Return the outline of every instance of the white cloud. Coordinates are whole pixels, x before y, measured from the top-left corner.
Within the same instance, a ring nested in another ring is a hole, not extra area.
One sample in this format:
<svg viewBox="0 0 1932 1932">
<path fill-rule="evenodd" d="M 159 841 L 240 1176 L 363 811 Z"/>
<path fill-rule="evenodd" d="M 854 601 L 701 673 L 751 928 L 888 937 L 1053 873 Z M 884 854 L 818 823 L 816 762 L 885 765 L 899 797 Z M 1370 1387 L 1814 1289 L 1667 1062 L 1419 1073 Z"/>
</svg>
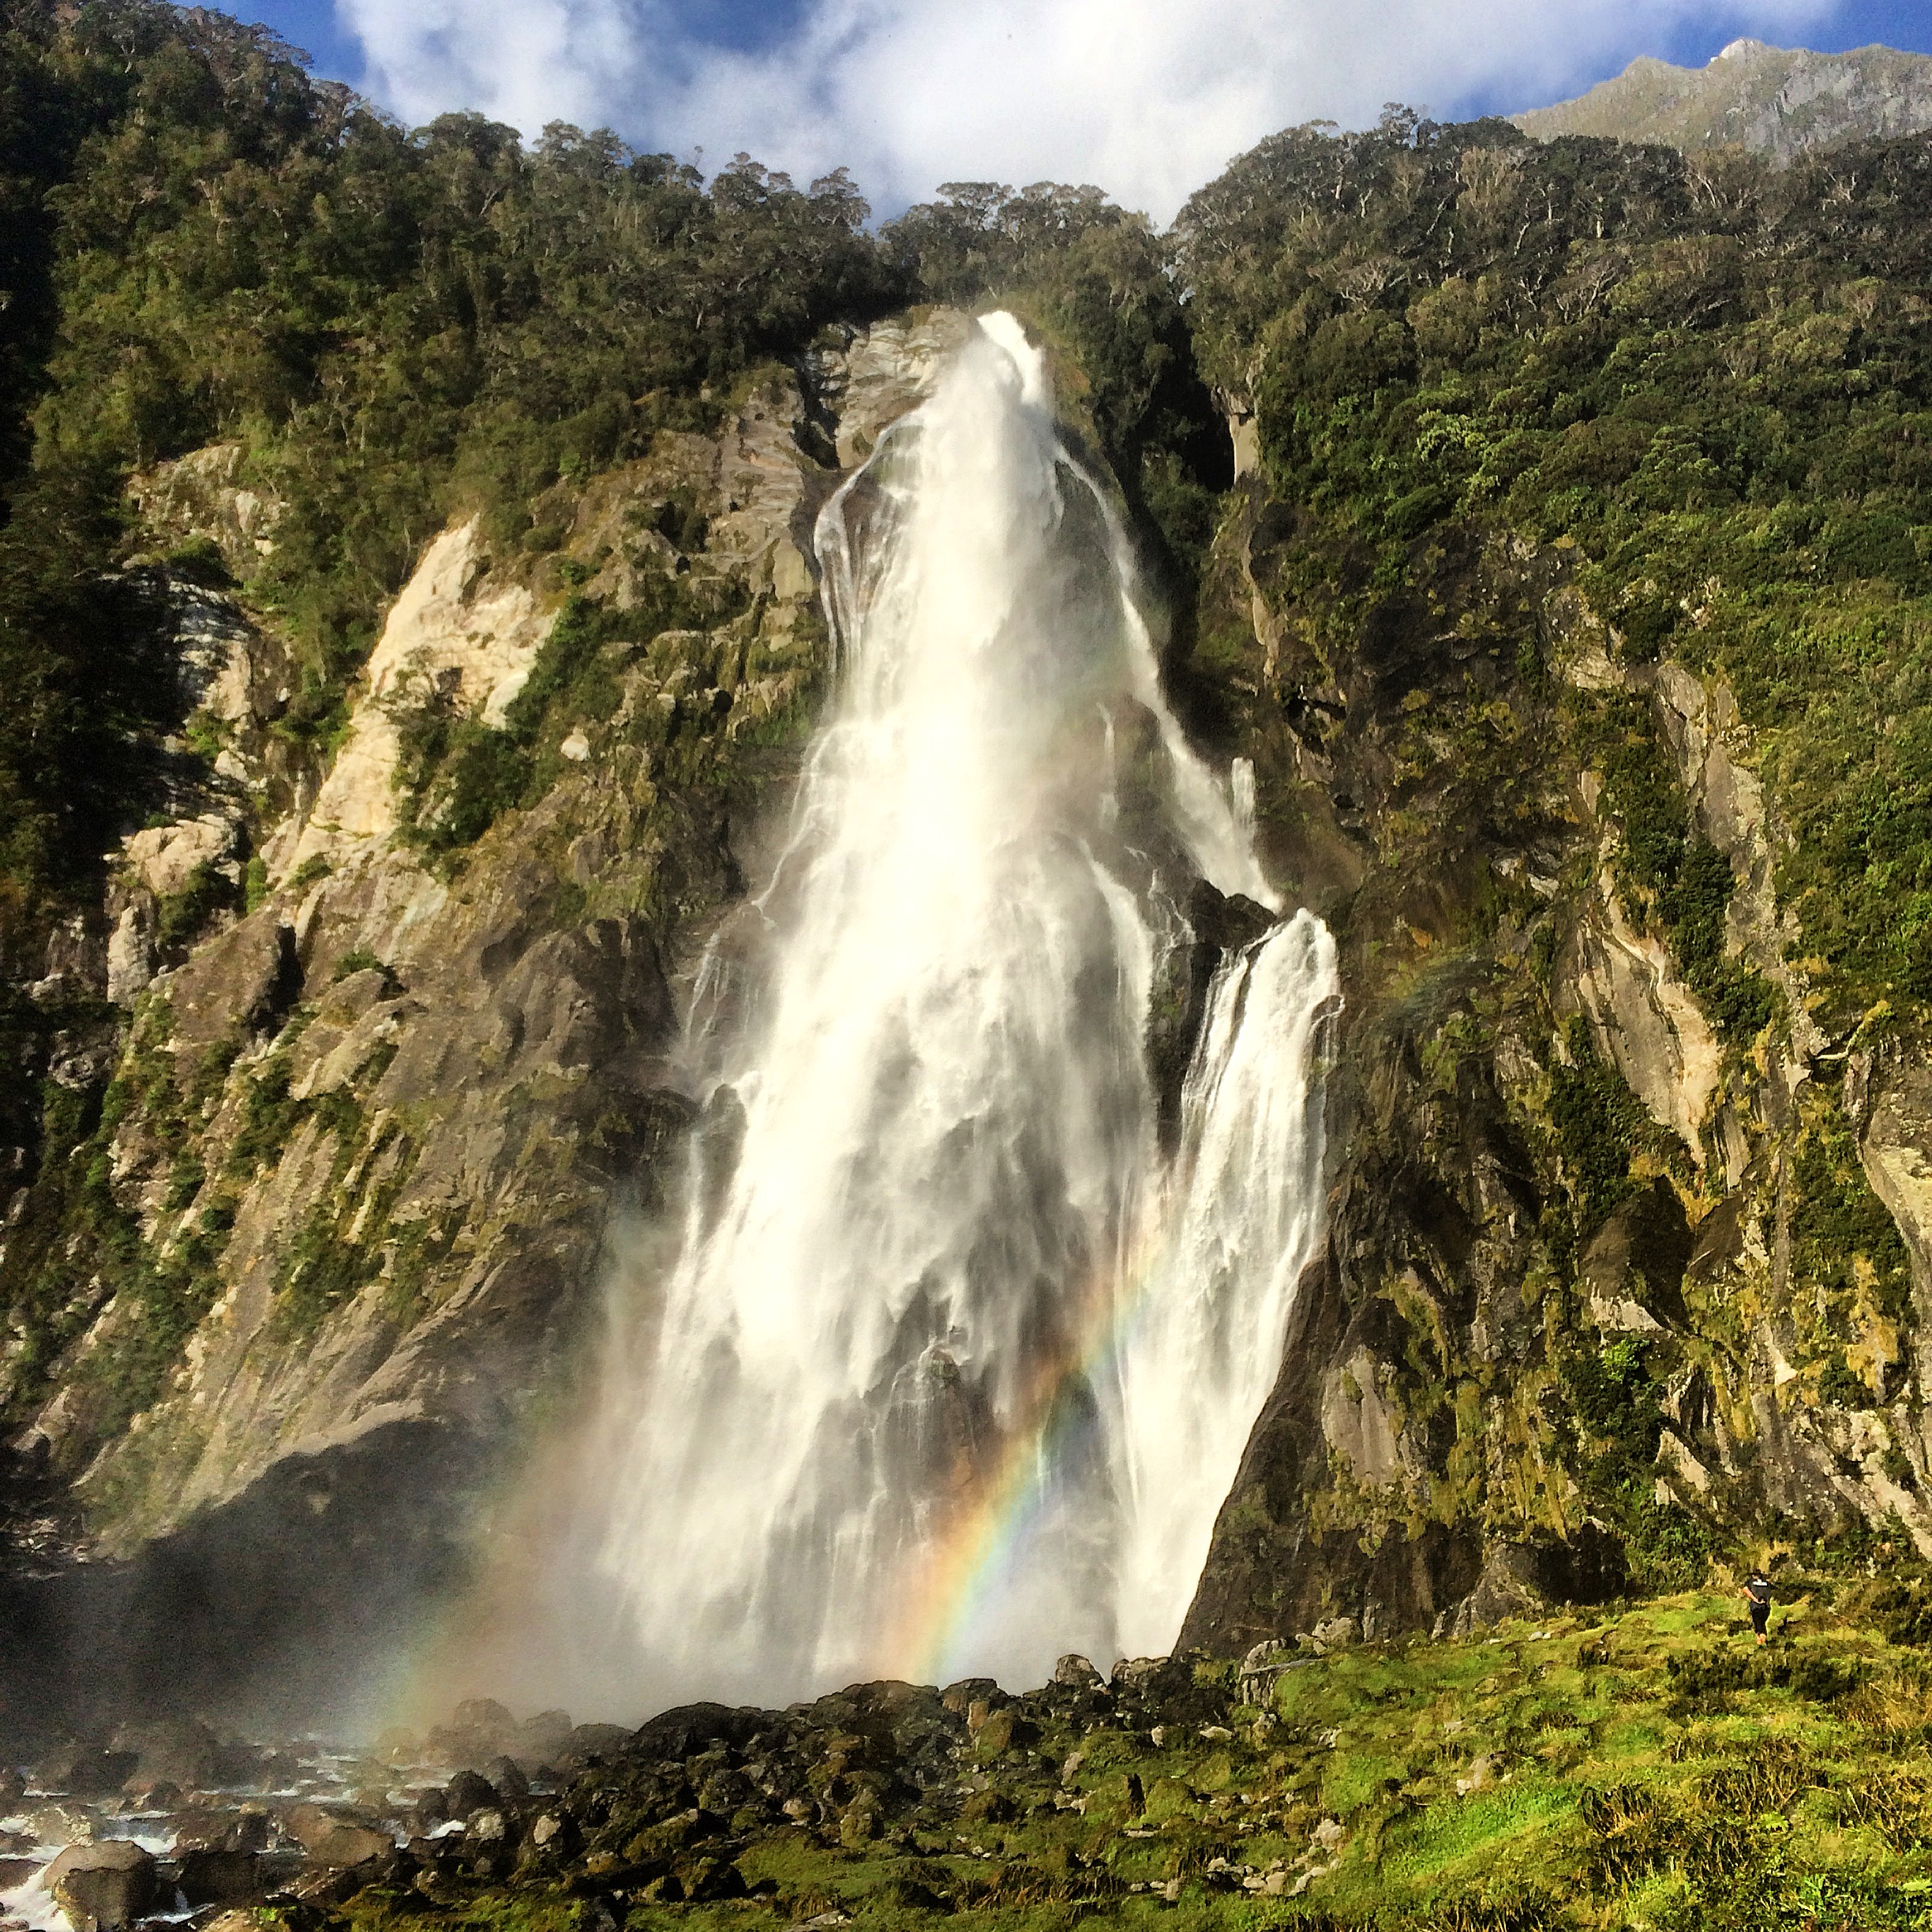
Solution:
<svg viewBox="0 0 1932 1932">
<path fill-rule="evenodd" d="M 1317 117 L 1361 125 L 1393 99 L 1447 112 L 1476 97 L 1533 106 L 1574 92 L 1686 27 L 1779 38 L 1817 24 L 1835 10 L 1833 0 L 808 0 L 796 26 L 777 43 L 751 54 L 706 46 L 681 27 L 669 0 L 339 0 L 339 13 L 368 50 L 372 91 L 413 122 L 450 107 L 473 107 L 534 132 L 552 118 L 614 125 L 633 140 L 686 155 L 701 147 L 710 167 L 741 148 L 803 178 L 844 163 L 878 206 L 894 209 L 953 178 L 1091 182 L 1163 219 L 1237 153 L 1275 129 Z"/>
<path fill-rule="evenodd" d="M 447 110 L 474 110 L 535 134 L 552 118 L 630 129 L 637 125 L 643 75 L 653 47 L 676 43 L 675 21 L 627 0 L 335 0 L 338 19 L 364 46 L 368 91 L 412 125 Z"/>
</svg>

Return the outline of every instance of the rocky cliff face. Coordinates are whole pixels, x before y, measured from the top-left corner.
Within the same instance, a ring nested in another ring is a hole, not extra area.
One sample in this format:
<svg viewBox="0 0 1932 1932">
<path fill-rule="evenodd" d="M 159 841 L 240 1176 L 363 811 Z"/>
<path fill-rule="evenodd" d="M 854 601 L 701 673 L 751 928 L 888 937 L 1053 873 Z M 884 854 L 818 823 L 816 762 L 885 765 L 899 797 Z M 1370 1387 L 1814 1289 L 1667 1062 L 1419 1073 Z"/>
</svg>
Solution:
<svg viewBox="0 0 1932 1932">
<path fill-rule="evenodd" d="M 1469 1627 L 1524 1605 L 1700 1581 L 1712 1538 L 1868 1536 L 1932 1553 L 1923 1354 L 1932 1286 L 1926 1261 L 1926 1112 L 1909 1045 L 1822 1031 L 1772 887 L 1784 844 L 1728 691 L 1670 657 L 1650 662 L 1574 587 L 1568 554 L 1502 540 L 1419 541 L 1402 591 L 1371 597 L 1356 562 L 1258 484 L 1219 541 L 1196 660 L 1205 711 L 1256 757 L 1269 858 L 1331 921 L 1344 943 L 1346 1013 L 1328 1099 L 1333 1169 L 1328 1252 L 1305 1286 L 1280 1380 L 1223 1515 L 1185 1637 L 1224 1653 L 1347 1614 L 1368 1627 Z M 1689 848 L 1713 852 L 1711 957 L 1698 991 L 1629 886 L 1629 843 L 1667 806 Z M 1759 1002 L 1740 1012 L 1712 989 L 1749 984 Z"/>
<path fill-rule="evenodd" d="M 1687 69 L 1646 57 L 1576 99 L 1515 115 L 1515 123 L 1541 140 L 1574 135 L 1664 144 L 1690 151 L 1732 144 L 1786 163 L 1803 150 L 1917 133 L 1932 125 L 1932 58 L 1875 46 L 1838 55 L 1778 48 L 1747 39 L 1733 43 L 1702 69 Z"/>
<path fill-rule="evenodd" d="M 745 889 L 736 840 L 781 805 L 827 663 L 809 538 L 817 507 L 960 336 L 964 320 L 942 311 L 824 344 L 799 373 L 773 369 L 751 386 L 719 437 L 664 434 L 648 459 L 578 490 L 562 546 L 544 556 L 494 554 L 473 522 L 436 536 L 386 620 L 338 748 L 320 772 L 290 760 L 275 729 L 286 666 L 245 586 L 276 512 L 232 489 L 230 452 L 205 451 L 142 481 L 141 507 L 159 534 L 216 544 L 243 584 L 233 595 L 170 586 L 193 706 L 186 736 L 215 751 L 208 780 L 174 818 L 126 841 L 99 927 L 67 935 L 43 989 L 88 1014 L 51 1076 L 71 1104 L 51 1128 L 37 1176 L 8 1200 L 0 1278 L 12 1315 L 0 1374 L 24 1503 L 16 1534 L 59 1574 L 24 1600 L 16 1627 L 87 1634 L 98 1612 L 175 1651 L 193 1690 L 242 1698 L 272 1681 L 300 1698 L 461 1563 L 468 1507 L 534 1410 L 566 1388 L 612 1210 L 661 1196 L 692 1110 L 676 1061 L 680 984 L 713 919 Z"/>
<path fill-rule="evenodd" d="M 334 754 L 317 769 L 276 732 L 287 665 L 246 583 L 277 508 L 240 493 L 220 448 L 141 480 L 156 533 L 215 545 L 242 587 L 224 593 L 164 578 L 200 758 L 170 818 L 127 840 L 101 918 L 58 936 L 36 995 L 73 1018 L 57 1040 L 46 1144 L 7 1201 L 0 1279 L 10 1315 L 0 1376 L 16 1466 L 13 1540 L 7 1638 L 43 1698 L 126 1694 L 166 1656 L 167 1701 L 246 1710 L 312 1702 L 464 1570 L 476 1505 L 549 1406 L 567 1401 L 612 1214 L 664 1198 L 693 1111 L 676 1054 L 683 989 L 707 934 L 758 871 L 827 668 L 808 536 L 818 506 L 920 389 L 967 324 L 942 310 L 856 333 L 747 385 L 720 436 L 662 433 L 648 459 L 575 488 L 559 549 L 501 555 L 467 522 L 435 536 L 389 615 Z M 1398 590 L 1248 473 L 1222 521 L 1175 687 L 1201 736 L 1256 764 L 1259 831 L 1271 872 L 1331 921 L 1343 946 L 1346 1003 L 1328 1091 L 1331 1230 L 1183 1635 L 1226 1655 L 1347 1616 L 1361 1630 L 1477 1624 L 1522 1604 L 1690 1581 L 1716 1538 L 1866 1535 L 1932 1549 L 1923 1399 L 1932 1268 L 1932 1093 L 1908 1041 L 1821 1026 L 1774 890 L 1784 845 L 1731 694 L 1589 605 L 1565 549 L 1437 532 L 1414 543 Z M 1704 878 L 1698 960 L 1640 885 L 1632 842 L 1667 837 Z M 1229 908 L 1190 908 L 1209 947 L 1248 936 Z M 88 1646 L 106 1625 L 132 1683 L 113 1681 Z"/>
</svg>

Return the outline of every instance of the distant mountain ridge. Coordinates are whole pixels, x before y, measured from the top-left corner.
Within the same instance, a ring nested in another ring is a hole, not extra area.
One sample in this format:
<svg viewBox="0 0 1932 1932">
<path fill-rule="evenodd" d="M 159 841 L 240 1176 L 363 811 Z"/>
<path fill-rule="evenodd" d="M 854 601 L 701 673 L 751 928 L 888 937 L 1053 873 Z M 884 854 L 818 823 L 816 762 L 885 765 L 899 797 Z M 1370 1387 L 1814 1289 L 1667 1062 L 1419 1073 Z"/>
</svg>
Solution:
<svg viewBox="0 0 1932 1932">
<path fill-rule="evenodd" d="M 1687 152 L 1731 143 L 1787 162 L 1803 151 L 1864 138 L 1901 136 L 1932 128 L 1932 58 L 1874 45 L 1837 55 L 1775 47 L 1752 39 L 1734 41 L 1703 68 L 1683 68 L 1646 56 L 1579 98 L 1512 116 L 1515 124 L 1541 140 L 1573 134 L 1662 143 Z"/>
</svg>

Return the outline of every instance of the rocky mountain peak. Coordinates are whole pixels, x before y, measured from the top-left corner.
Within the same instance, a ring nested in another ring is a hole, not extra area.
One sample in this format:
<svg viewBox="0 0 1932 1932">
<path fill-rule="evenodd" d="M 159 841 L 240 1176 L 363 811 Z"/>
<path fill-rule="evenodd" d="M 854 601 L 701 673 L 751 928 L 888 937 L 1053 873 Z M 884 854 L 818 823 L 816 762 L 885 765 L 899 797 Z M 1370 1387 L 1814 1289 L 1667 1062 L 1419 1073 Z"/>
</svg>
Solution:
<svg viewBox="0 0 1932 1932">
<path fill-rule="evenodd" d="M 1681 67 L 1646 56 L 1577 99 L 1517 114 L 1514 123 L 1541 140 L 1573 135 L 1665 144 L 1690 152 L 1720 146 L 1738 146 L 1787 163 L 1800 152 L 1867 138 L 1893 137 L 1932 128 L 1932 58 L 1876 45 L 1838 54 L 1777 47 L 1749 37 L 1733 40 L 1702 68 Z"/>
</svg>

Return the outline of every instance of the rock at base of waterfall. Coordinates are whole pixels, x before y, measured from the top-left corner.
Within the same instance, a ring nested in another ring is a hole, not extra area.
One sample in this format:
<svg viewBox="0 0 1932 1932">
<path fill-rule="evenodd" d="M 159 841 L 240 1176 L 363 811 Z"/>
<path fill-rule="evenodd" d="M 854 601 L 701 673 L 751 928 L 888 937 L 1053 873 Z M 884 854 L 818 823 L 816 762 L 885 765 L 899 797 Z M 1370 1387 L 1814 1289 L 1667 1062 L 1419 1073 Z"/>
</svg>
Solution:
<svg viewBox="0 0 1932 1932">
<path fill-rule="evenodd" d="M 989 1713 L 1001 1695 L 996 1679 L 977 1677 L 960 1680 L 947 1687 L 942 1694 L 942 1708 L 957 1715 L 967 1716 L 970 1728 L 975 1728 L 970 1713 L 975 1704 L 980 1704 Z"/>
<path fill-rule="evenodd" d="M 43 1880 L 74 1932 L 120 1932 L 146 1915 L 155 1894 L 155 1864 L 152 1855 L 137 1844 L 125 1840 L 71 1845 L 48 1866 Z"/>
<path fill-rule="evenodd" d="M 498 1808 L 500 1795 L 490 1781 L 475 1772 L 468 1769 L 459 1771 L 451 1780 L 445 1796 L 446 1815 L 453 1819 L 468 1819 L 477 1812 Z"/>
<path fill-rule="evenodd" d="M 197 1850 L 181 1859 L 178 1887 L 189 1907 L 197 1909 L 208 1905 L 240 1905 L 251 1903 L 262 1895 L 258 1856 L 252 1851 Z"/>
<path fill-rule="evenodd" d="M 27 1787 L 25 1780 L 17 1770 L 11 1767 L 0 1768 L 0 1814 L 10 1814 L 24 1796 Z"/>
<path fill-rule="evenodd" d="M 998 1756 L 1009 1750 L 1024 1749 L 1038 1739 L 1038 1727 L 1010 1706 L 990 1713 L 978 1729 L 975 1749 L 982 1758 Z"/>
<path fill-rule="evenodd" d="M 1057 1685 L 1083 1689 L 1098 1688 L 1104 1683 L 1101 1675 L 1088 1659 L 1077 1653 L 1065 1653 L 1057 1661 L 1051 1681 Z"/>
<path fill-rule="evenodd" d="M 286 1829 L 315 1863 L 326 1867 L 347 1868 L 369 1863 L 393 1849 L 393 1840 L 384 1832 L 340 1818 L 318 1805 L 307 1804 L 295 1807 L 286 1820 Z"/>
<path fill-rule="evenodd" d="M 100 1798 L 118 1793 L 125 1780 L 135 1773 L 139 1758 L 133 1752 L 93 1750 L 82 1753 L 51 1782 L 71 1795 L 84 1799 Z"/>
</svg>

